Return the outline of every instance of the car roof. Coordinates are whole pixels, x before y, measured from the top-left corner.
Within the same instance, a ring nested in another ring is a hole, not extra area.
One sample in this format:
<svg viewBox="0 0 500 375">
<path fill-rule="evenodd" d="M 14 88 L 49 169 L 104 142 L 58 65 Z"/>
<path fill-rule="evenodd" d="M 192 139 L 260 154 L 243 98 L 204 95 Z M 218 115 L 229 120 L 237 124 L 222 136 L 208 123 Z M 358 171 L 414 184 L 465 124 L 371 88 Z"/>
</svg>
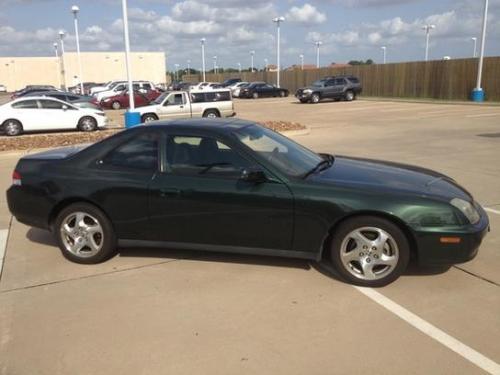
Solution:
<svg viewBox="0 0 500 375">
<path fill-rule="evenodd" d="M 206 129 L 215 130 L 222 133 L 252 125 L 257 125 L 254 121 L 232 118 L 198 118 L 194 119 L 165 120 L 150 122 L 148 126 L 162 127 L 167 128 L 176 127 L 177 129 L 181 128 L 190 129 Z"/>
</svg>

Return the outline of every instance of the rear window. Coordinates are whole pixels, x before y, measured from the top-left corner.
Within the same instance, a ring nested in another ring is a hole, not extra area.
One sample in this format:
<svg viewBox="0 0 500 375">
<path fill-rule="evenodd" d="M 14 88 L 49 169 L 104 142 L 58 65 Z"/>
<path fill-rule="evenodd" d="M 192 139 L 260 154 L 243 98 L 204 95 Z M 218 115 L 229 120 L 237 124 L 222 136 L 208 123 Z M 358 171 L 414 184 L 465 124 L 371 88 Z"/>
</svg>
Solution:
<svg viewBox="0 0 500 375">
<path fill-rule="evenodd" d="M 228 91 L 213 91 L 215 92 L 199 93 L 195 93 L 191 94 L 192 102 L 195 103 L 208 102 L 229 101 L 231 100 L 230 92 Z"/>
<path fill-rule="evenodd" d="M 356 84 L 360 82 L 358 78 L 354 77 L 349 77 L 349 81 Z"/>
</svg>

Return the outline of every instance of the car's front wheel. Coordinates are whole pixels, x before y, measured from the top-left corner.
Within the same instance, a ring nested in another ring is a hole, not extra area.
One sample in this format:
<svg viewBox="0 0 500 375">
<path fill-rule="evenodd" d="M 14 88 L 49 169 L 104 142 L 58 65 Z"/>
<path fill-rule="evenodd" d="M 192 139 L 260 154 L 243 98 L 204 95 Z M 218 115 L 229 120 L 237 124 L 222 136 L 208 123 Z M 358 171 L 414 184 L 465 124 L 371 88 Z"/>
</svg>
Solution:
<svg viewBox="0 0 500 375">
<path fill-rule="evenodd" d="M 256 92 L 255 91 L 252 95 L 253 99 L 258 99 L 259 98 L 259 94 Z"/>
<path fill-rule="evenodd" d="M 149 122 L 158 120 L 158 117 L 154 114 L 148 113 L 150 114 L 144 114 L 141 119 L 143 123 L 147 123 Z"/>
<path fill-rule="evenodd" d="M 320 102 L 320 97 L 318 93 L 314 93 L 313 95 L 312 93 L 311 99 L 311 103 L 315 104 Z"/>
<path fill-rule="evenodd" d="M 350 90 L 346 92 L 345 96 L 345 100 L 348 101 L 353 101 L 355 99 L 355 95 L 353 91 Z"/>
<path fill-rule="evenodd" d="M 89 132 L 97 130 L 97 122 L 94 118 L 89 116 L 84 116 L 86 117 L 81 118 L 78 124 L 78 128 L 80 131 Z"/>
<path fill-rule="evenodd" d="M 112 108 L 116 110 L 118 110 L 122 107 L 121 106 L 120 102 L 116 101 L 112 103 Z"/>
<path fill-rule="evenodd" d="M 369 287 L 377 287 L 386 285 L 397 279 L 405 270 L 409 262 L 410 250 L 408 240 L 402 230 L 395 224 L 385 219 L 372 216 L 363 216 L 349 219 L 341 224 L 334 234 L 331 246 L 331 259 L 335 267 L 344 279 L 354 284 Z"/>
<path fill-rule="evenodd" d="M 93 264 L 101 262 L 109 258 L 114 252 L 116 248 L 116 241 L 114 231 L 111 223 L 104 213 L 95 206 L 85 203 L 78 203 L 70 205 L 62 210 L 58 215 L 55 221 L 54 231 L 59 246 L 64 256 L 73 262 L 85 264 Z"/>
</svg>

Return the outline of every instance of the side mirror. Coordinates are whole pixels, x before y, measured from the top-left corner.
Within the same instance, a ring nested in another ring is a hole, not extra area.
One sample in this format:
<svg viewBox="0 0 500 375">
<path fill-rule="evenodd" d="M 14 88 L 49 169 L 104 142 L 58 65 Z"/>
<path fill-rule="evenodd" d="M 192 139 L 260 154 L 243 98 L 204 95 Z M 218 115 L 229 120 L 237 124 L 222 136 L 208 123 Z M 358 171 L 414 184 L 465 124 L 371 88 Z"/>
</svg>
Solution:
<svg viewBox="0 0 500 375">
<path fill-rule="evenodd" d="M 265 174 L 262 170 L 255 168 L 245 168 L 241 173 L 240 180 L 247 182 L 254 183 L 260 183 L 264 182 L 268 179 L 267 178 Z"/>
<path fill-rule="evenodd" d="M 62 108 L 64 111 L 68 110 L 68 106 L 67 105 L 63 105 Z"/>
</svg>

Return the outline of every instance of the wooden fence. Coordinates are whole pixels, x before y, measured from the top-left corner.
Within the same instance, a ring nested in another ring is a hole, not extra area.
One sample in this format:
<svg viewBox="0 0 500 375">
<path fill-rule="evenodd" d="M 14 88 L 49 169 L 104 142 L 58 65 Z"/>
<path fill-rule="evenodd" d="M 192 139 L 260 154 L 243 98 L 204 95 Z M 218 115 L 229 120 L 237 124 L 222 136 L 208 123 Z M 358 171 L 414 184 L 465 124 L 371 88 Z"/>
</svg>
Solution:
<svg viewBox="0 0 500 375">
<path fill-rule="evenodd" d="M 281 71 L 281 86 L 289 89 L 292 94 L 299 88 L 310 84 L 321 77 L 345 74 L 351 74 L 359 77 L 363 85 L 363 95 L 377 97 L 430 98 L 448 100 L 468 100 L 476 82 L 478 59 L 468 59 L 441 60 L 425 62 L 415 62 L 354 66 L 339 68 L 326 68 L 306 70 Z M 493 101 L 500 101 L 500 57 L 487 57 L 484 62 L 482 86 L 486 94 L 486 100 Z M 228 78 L 234 78 L 238 77 L 245 81 L 265 81 L 271 83 L 276 83 L 276 72 L 244 72 L 240 73 L 206 74 L 207 81 L 221 82 Z M 201 78 L 199 75 L 184 75 L 182 80 L 190 82 L 199 82 Z"/>
</svg>

